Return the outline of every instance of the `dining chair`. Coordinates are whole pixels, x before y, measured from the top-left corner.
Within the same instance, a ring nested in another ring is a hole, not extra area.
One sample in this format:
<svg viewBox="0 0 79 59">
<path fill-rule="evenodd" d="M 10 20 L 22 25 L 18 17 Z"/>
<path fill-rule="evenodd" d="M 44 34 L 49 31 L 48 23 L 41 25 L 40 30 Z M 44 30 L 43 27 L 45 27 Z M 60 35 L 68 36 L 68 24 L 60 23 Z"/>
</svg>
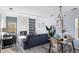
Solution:
<svg viewBox="0 0 79 59">
<path fill-rule="evenodd" d="M 79 53 L 79 39 L 78 38 L 74 38 L 73 43 L 74 41 L 74 48 L 76 53 Z"/>
<path fill-rule="evenodd" d="M 49 39 L 49 53 L 50 53 L 52 49 L 52 52 L 56 51 L 54 52 L 59 52 L 59 48 L 60 50 L 59 46 L 58 41 L 57 39 Z"/>
<path fill-rule="evenodd" d="M 75 54 L 74 44 L 73 39 L 71 35 L 64 35 L 66 36 L 62 39 L 66 39 L 63 41 L 65 41 L 64 46 L 65 53 L 68 47 L 69 48 L 69 52 L 72 52 L 72 49 Z"/>
</svg>

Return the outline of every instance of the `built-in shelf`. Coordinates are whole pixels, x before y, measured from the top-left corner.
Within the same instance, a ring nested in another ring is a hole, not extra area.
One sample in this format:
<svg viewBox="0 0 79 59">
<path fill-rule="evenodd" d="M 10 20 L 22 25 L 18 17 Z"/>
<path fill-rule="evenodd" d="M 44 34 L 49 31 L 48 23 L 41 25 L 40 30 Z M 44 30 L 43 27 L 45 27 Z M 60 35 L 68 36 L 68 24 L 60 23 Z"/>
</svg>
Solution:
<svg viewBox="0 0 79 59">
<path fill-rule="evenodd" d="M 34 19 L 29 19 L 29 34 L 31 34 L 35 33 L 35 26 L 36 20 Z"/>
</svg>

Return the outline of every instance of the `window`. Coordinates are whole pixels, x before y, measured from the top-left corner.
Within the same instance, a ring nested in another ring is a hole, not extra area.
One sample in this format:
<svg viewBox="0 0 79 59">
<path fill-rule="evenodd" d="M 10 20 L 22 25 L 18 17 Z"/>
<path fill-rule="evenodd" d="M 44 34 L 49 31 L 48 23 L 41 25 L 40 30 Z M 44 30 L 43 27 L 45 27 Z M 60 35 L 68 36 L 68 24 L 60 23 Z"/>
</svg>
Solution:
<svg viewBox="0 0 79 59">
<path fill-rule="evenodd" d="M 15 33 L 16 31 L 16 23 L 14 22 L 8 22 L 8 30 L 7 28 L 8 32 Z"/>
<path fill-rule="evenodd" d="M 6 32 L 12 33 L 16 33 L 16 31 L 17 19 L 16 17 L 12 17 L 6 16 Z"/>
<path fill-rule="evenodd" d="M 79 17 L 75 19 L 75 38 L 79 38 Z"/>
</svg>

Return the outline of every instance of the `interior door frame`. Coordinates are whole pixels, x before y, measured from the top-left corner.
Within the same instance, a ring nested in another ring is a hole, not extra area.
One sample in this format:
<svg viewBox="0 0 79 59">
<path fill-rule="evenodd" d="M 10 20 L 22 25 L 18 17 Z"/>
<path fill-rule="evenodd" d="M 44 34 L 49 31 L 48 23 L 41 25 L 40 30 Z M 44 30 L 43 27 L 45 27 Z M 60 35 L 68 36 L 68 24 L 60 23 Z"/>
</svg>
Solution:
<svg viewBox="0 0 79 59">
<path fill-rule="evenodd" d="M 2 13 L 2 18 L 1 18 L 1 21 L 2 19 L 6 19 L 6 16 L 9 16 L 9 17 L 16 17 L 17 18 L 17 20 L 16 20 L 16 41 L 17 41 L 17 21 L 18 19 L 16 14 L 11 14 L 12 12 L 9 13 Z M 3 26 L 2 27 L 1 29 L 2 30 Z M 1 47 L 1 50 L 2 50 L 2 47 Z M 1 25 L 3 25 L 2 23 Z M 2 31 L 3 32 L 3 31 Z M 2 36 L 1 36 L 2 37 Z M 2 38 L 1 38 L 2 39 Z"/>
<path fill-rule="evenodd" d="M 78 23 L 79 17 L 76 17 L 75 20 L 75 38 L 78 38 L 79 40 L 78 35 L 79 35 L 78 32 Z"/>
</svg>

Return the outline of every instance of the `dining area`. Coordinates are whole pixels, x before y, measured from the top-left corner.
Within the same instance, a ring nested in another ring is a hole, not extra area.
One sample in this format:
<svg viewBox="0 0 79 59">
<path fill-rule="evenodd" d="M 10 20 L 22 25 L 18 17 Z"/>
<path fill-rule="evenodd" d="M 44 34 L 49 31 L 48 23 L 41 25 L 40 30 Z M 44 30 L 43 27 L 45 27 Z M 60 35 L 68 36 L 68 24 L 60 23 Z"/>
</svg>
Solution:
<svg viewBox="0 0 79 59">
<path fill-rule="evenodd" d="M 63 38 L 57 39 L 53 38 L 49 39 L 49 51 L 47 52 L 52 53 L 79 53 L 79 39 L 77 38 L 73 38 L 73 36 L 66 34 L 68 35 L 64 35 Z"/>
<path fill-rule="evenodd" d="M 64 20 L 65 21 L 63 12 L 62 11 L 62 6 L 59 6 L 59 11 L 60 13 L 58 15 L 58 20 L 57 20 L 55 25 L 51 25 L 50 27 L 46 26 L 46 27 L 48 34 L 49 40 L 48 38 L 49 42 L 49 52 L 48 50 L 49 53 L 53 52 L 53 54 L 55 49 L 55 52 L 60 53 L 76 53 L 76 50 L 79 50 L 79 39 L 73 35 L 71 30 L 69 30 L 70 27 L 71 29 L 71 25 L 68 29 L 68 26 L 69 25 L 65 24 Z"/>
</svg>

